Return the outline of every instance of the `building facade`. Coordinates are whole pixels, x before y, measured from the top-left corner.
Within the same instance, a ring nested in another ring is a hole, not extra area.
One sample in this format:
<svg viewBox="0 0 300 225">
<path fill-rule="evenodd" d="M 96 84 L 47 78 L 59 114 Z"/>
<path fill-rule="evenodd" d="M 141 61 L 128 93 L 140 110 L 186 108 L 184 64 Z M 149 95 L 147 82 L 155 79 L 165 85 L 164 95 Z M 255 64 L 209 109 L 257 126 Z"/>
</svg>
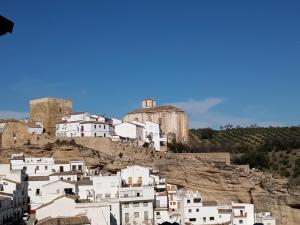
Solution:
<svg viewBox="0 0 300 225">
<path fill-rule="evenodd" d="M 158 123 L 160 127 L 160 131 L 161 135 L 166 135 L 169 143 L 174 140 L 178 142 L 186 142 L 188 139 L 188 116 L 186 112 L 179 108 L 174 106 L 169 105 L 165 106 L 156 106 L 156 100 L 147 98 L 142 101 L 142 108 L 134 110 L 130 112 L 122 119 L 126 122 L 130 122 L 135 121 L 143 123 L 147 121 Z"/>
</svg>

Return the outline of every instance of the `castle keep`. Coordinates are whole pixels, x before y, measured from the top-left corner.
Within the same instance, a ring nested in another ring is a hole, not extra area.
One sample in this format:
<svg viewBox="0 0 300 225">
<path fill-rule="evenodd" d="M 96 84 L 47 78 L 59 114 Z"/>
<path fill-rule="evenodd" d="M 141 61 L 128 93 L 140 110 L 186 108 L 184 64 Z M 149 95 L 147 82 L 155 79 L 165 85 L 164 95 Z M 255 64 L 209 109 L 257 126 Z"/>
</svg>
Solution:
<svg viewBox="0 0 300 225">
<path fill-rule="evenodd" d="M 171 105 L 161 106 L 156 106 L 156 99 L 147 98 L 142 101 L 142 108 L 134 110 L 130 112 L 124 117 L 124 121 L 127 122 L 137 121 L 138 122 L 144 123 L 147 121 L 158 123 L 160 125 L 161 133 L 166 136 L 169 142 L 175 140 L 178 142 L 186 142 L 188 139 L 188 116 L 186 112 L 179 108 Z"/>
<path fill-rule="evenodd" d="M 30 118 L 31 122 L 39 124 L 44 128 L 44 132 L 51 136 L 51 137 L 55 137 L 56 131 L 56 123 L 60 122 L 63 116 L 65 116 L 71 113 L 72 111 L 72 101 L 67 99 L 50 98 L 48 97 L 46 98 L 37 99 L 33 100 L 30 100 Z"/>
</svg>

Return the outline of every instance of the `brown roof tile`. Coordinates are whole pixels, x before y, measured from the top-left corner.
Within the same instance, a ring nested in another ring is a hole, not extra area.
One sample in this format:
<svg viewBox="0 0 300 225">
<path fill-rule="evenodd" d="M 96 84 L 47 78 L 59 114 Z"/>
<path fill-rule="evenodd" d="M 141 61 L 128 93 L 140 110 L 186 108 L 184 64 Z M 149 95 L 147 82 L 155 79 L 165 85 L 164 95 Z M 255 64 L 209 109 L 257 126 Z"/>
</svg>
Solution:
<svg viewBox="0 0 300 225">
<path fill-rule="evenodd" d="M 49 176 L 29 176 L 28 179 L 28 181 L 49 181 Z"/>
<path fill-rule="evenodd" d="M 75 216 L 73 217 L 66 217 L 52 218 L 48 218 L 38 223 L 38 225 L 81 225 L 90 224 L 90 223 L 89 219 L 85 216 Z"/>
<path fill-rule="evenodd" d="M 161 111 L 169 111 L 184 112 L 183 110 L 177 107 L 169 105 L 165 106 L 160 106 L 148 108 L 144 108 L 136 109 L 128 113 L 128 114 L 145 113 L 153 113 Z"/>
</svg>

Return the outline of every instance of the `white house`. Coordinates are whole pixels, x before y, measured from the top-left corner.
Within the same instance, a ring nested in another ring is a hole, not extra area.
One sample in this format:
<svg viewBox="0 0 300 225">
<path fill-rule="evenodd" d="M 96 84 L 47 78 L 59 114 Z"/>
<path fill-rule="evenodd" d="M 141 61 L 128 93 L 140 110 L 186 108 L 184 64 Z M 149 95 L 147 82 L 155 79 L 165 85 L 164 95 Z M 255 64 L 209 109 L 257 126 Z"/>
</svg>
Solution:
<svg viewBox="0 0 300 225">
<path fill-rule="evenodd" d="M 86 172 L 86 166 L 84 161 L 82 160 L 61 161 L 56 161 L 52 158 L 47 157 L 39 158 L 27 158 L 22 154 L 13 154 L 11 159 L 10 162 L 12 169 L 25 169 L 27 174 L 30 176 L 47 176 L 54 173 L 59 172 L 73 171 Z"/>
<path fill-rule="evenodd" d="M 132 165 L 134 166 L 127 166 L 127 167 L 123 169 L 122 168 L 120 173 L 121 175 L 122 183 L 123 185 L 132 186 L 149 186 L 149 185 L 153 186 L 155 182 L 155 178 L 154 177 L 150 175 L 150 168 L 140 166 L 136 165 Z"/>
<path fill-rule="evenodd" d="M 28 185 L 27 176 L 24 170 L 16 169 L 11 169 L 10 164 L 0 164 L 0 194 L 1 204 L 3 201 L 3 206 L 4 207 L 0 206 L 0 221 L 8 221 L 12 222 L 21 220 L 24 214 L 27 210 L 27 201 Z M 12 217 L 6 217 L 12 213 Z M 11 208 L 11 203 L 12 201 L 13 211 Z"/>
<path fill-rule="evenodd" d="M 80 215 L 85 216 L 90 220 L 90 225 L 110 225 L 110 206 L 108 202 L 88 202 L 80 203 L 80 201 L 76 202 L 77 200 L 76 196 L 68 195 L 62 195 L 51 202 L 40 207 L 36 209 L 36 220 L 40 221 L 46 218 L 71 217 Z"/>
<path fill-rule="evenodd" d="M 59 137 L 110 137 L 113 133 L 112 124 L 109 123 L 107 118 L 100 116 L 96 115 L 92 115 L 86 112 L 81 112 L 79 113 L 73 113 L 63 118 L 62 117 L 62 121 L 56 124 L 56 136 Z"/>
<path fill-rule="evenodd" d="M 122 122 L 124 123 L 116 124 L 115 127 L 115 134 L 123 138 L 134 139 L 138 141 L 144 141 L 144 125 L 142 124 L 138 124 L 126 122 Z"/>
<path fill-rule="evenodd" d="M 180 200 L 181 198 L 180 205 L 181 223 L 186 223 L 186 222 L 190 223 L 194 225 L 215 224 L 223 224 L 225 223 L 230 224 L 231 220 L 231 212 L 224 213 L 220 214 L 219 211 L 220 207 L 216 201 L 204 201 L 200 193 L 196 191 L 196 192 L 189 190 L 179 190 L 178 193 Z"/>
<path fill-rule="evenodd" d="M 237 203 L 232 203 L 232 225 L 250 225 L 254 224 L 254 216 L 255 218 L 254 211 L 254 206 L 253 204 Z"/>
<path fill-rule="evenodd" d="M 255 222 L 258 223 L 262 223 L 264 225 L 276 225 L 276 219 L 272 216 L 270 212 L 264 211 L 262 212 L 256 213 L 255 216 Z"/>
<path fill-rule="evenodd" d="M 153 186 L 144 186 L 142 187 L 123 187 L 119 189 L 119 198 L 121 206 L 120 205 L 121 211 L 121 224 L 134 224 L 153 223 L 153 214 L 154 190 Z"/>
</svg>

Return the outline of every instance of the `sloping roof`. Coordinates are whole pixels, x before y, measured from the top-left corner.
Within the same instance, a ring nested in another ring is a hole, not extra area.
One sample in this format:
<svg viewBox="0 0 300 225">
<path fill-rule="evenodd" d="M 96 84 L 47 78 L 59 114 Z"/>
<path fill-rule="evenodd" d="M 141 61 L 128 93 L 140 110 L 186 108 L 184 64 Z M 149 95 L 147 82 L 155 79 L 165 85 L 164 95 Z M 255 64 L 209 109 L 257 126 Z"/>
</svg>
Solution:
<svg viewBox="0 0 300 225">
<path fill-rule="evenodd" d="M 77 185 L 80 186 L 86 186 L 93 185 L 93 181 L 91 180 L 79 180 L 81 181 L 77 181 Z"/>
<path fill-rule="evenodd" d="M 57 172 L 49 175 L 52 176 L 57 176 L 72 175 L 76 175 L 81 173 L 74 171 L 65 171 L 63 172 Z"/>
<path fill-rule="evenodd" d="M 232 209 L 228 209 L 230 208 L 226 209 L 218 209 L 218 213 L 226 213 L 224 214 L 228 213 L 232 213 Z"/>
<path fill-rule="evenodd" d="M 73 195 L 65 194 L 66 195 L 62 195 L 45 204 L 42 205 L 35 209 L 37 210 L 45 207 L 52 204 L 53 203 L 57 200 L 65 197 L 73 200 L 77 200 L 79 197 L 77 195 Z"/>
<path fill-rule="evenodd" d="M 183 110 L 177 107 L 169 105 L 165 105 L 167 106 L 159 106 L 148 108 L 144 108 L 136 109 L 128 113 L 129 114 L 146 113 L 153 113 L 162 111 L 163 113 L 163 111 L 167 112 L 171 111 L 180 112 L 184 112 Z"/>
<path fill-rule="evenodd" d="M 3 180 L 6 181 L 17 184 L 20 184 L 20 182 L 16 182 L 16 181 L 5 178 L 1 180 Z"/>
<path fill-rule="evenodd" d="M 89 112 L 73 112 L 68 115 L 78 115 L 87 113 Z"/>
<path fill-rule="evenodd" d="M 28 179 L 28 181 L 49 181 L 49 176 L 29 176 Z"/>
<path fill-rule="evenodd" d="M 217 201 L 203 201 L 203 206 L 217 206 L 218 205 Z"/>
<path fill-rule="evenodd" d="M 81 225 L 90 224 L 90 223 L 89 219 L 85 216 L 75 216 L 73 217 L 66 217 L 52 218 L 46 219 L 38 223 L 38 225 Z"/>
</svg>

